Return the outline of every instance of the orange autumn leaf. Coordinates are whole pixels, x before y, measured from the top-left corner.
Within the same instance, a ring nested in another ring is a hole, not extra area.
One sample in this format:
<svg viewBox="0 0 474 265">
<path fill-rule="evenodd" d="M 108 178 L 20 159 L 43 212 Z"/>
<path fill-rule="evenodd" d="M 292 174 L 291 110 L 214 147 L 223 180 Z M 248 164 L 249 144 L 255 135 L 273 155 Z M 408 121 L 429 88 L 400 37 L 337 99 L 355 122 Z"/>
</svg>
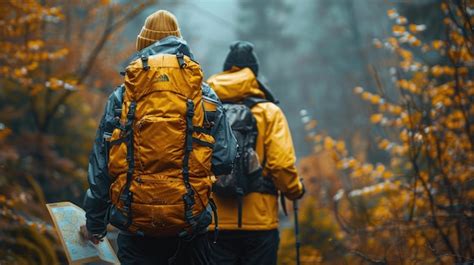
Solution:
<svg viewBox="0 0 474 265">
<path fill-rule="evenodd" d="M 370 118 L 371 123 L 377 124 L 378 122 L 379 124 L 381 120 L 382 122 L 383 116 L 382 114 L 372 114 Z"/>
</svg>

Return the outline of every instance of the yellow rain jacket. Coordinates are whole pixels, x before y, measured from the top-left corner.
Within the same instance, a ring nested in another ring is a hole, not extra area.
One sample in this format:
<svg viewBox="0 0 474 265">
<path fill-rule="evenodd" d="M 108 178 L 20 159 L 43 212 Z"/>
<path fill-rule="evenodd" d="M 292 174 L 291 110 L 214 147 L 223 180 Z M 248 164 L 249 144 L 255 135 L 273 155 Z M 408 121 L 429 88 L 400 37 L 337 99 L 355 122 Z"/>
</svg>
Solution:
<svg viewBox="0 0 474 265">
<path fill-rule="evenodd" d="M 295 165 L 295 154 L 291 136 L 287 121 L 281 109 L 272 102 L 264 102 L 254 106 L 251 110 L 257 122 L 258 134 L 256 150 L 262 165 L 264 156 L 266 160 L 263 172 L 263 177 L 271 177 L 277 189 L 281 191 L 288 199 L 297 199 L 303 192 L 303 185 L 299 180 Z M 253 192 L 243 197 L 242 228 L 238 228 L 238 220 L 237 216 L 238 208 L 236 200 L 218 197 L 215 193 L 213 197 L 217 205 L 218 210 L 219 226 L 221 230 L 269 230 L 278 228 L 278 197 L 274 195 Z M 234 68 L 228 71 L 217 74 L 209 78 L 208 83 L 216 92 L 220 100 L 230 102 L 239 102 L 248 97 L 254 97 L 265 98 L 263 91 L 259 89 L 259 85 L 255 76 L 249 68 L 240 69 Z"/>
</svg>

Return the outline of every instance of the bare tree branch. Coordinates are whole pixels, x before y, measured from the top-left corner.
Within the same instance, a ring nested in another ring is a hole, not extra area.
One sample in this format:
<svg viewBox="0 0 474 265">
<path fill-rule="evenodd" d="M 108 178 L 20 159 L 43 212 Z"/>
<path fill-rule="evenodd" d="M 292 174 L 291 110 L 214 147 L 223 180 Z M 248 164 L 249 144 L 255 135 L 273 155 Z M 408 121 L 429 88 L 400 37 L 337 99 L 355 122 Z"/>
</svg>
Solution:
<svg viewBox="0 0 474 265">
<path fill-rule="evenodd" d="M 131 20 L 142 12 L 144 8 L 150 5 L 156 1 L 154 0 L 148 0 L 133 9 L 124 16 L 116 21 L 112 23 L 113 19 L 113 11 L 111 6 L 109 9 L 107 21 L 108 21 L 108 26 L 106 26 L 98 42 L 88 57 L 86 61 L 85 66 L 79 69 L 77 85 L 82 84 L 92 69 L 95 62 L 98 56 L 104 47 L 113 32 Z M 40 128 L 41 131 L 47 131 L 52 119 L 56 114 L 60 106 L 65 103 L 68 98 L 74 91 L 68 90 L 63 93 L 55 102 L 45 116 L 45 120 Z"/>
<path fill-rule="evenodd" d="M 382 260 L 376 260 L 372 258 L 369 257 L 361 252 L 356 250 L 353 250 L 350 252 L 361 258 L 365 261 L 369 262 L 370 264 L 377 265 L 386 265 L 388 264 L 385 258 Z"/>
</svg>

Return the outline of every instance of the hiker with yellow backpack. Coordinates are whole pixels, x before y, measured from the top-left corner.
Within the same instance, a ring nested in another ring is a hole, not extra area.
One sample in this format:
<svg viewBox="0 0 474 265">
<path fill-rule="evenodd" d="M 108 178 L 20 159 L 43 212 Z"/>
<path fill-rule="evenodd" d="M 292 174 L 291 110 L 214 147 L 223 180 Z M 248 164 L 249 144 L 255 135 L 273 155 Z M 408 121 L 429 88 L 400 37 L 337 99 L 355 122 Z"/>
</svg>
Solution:
<svg viewBox="0 0 474 265">
<path fill-rule="evenodd" d="M 282 110 L 277 106 L 278 102 L 270 91 L 258 79 L 259 66 L 253 44 L 243 41 L 238 41 L 232 44 L 224 64 L 224 71 L 209 78 L 208 83 L 215 91 L 222 102 L 228 119 L 238 143 L 238 150 L 233 172 L 219 176 L 213 188 L 213 196 L 217 206 L 220 231 L 217 243 L 212 245 L 213 260 L 219 265 L 236 264 L 247 265 L 276 264 L 279 241 L 278 222 L 278 193 L 292 200 L 300 199 L 304 193 L 303 183 L 299 180 L 295 165 L 295 154 L 289 128 Z M 211 241 L 214 236 L 210 233 Z"/>
<path fill-rule="evenodd" d="M 124 84 L 118 87 L 109 98 L 99 127 L 90 158 L 88 176 L 90 187 L 87 191 L 84 202 L 87 220 L 86 226 L 81 228 L 83 236 L 95 243 L 105 236 L 108 222 L 120 229 L 118 240 L 118 256 L 122 264 L 212 264 L 209 244 L 206 234 L 213 217 L 212 211 L 217 225 L 216 210 L 211 198 L 212 176 L 230 174 L 236 154 L 237 145 L 220 101 L 211 88 L 202 82 L 203 76 L 201 68 L 194 58 L 186 42 L 182 39 L 176 18 L 168 12 L 161 9 L 148 17 L 138 36 L 136 45 L 138 51 L 124 71 Z"/>
</svg>

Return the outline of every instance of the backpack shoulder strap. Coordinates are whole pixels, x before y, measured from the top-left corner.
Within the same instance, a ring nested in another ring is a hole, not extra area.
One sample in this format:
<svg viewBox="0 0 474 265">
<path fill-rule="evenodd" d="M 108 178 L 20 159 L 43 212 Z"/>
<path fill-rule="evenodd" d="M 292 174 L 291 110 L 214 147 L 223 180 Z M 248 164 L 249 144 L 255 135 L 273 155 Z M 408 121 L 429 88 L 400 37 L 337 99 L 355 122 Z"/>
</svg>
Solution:
<svg viewBox="0 0 474 265">
<path fill-rule="evenodd" d="M 250 109 L 252 109 L 255 105 L 266 102 L 271 102 L 268 100 L 263 98 L 253 97 L 247 97 L 242 103 Z"/>
<path fill-rule="evenodd" d="M 113 93 L 109 96 L 106 107 L 105 113 L 105 117 L 103 137 L 107 139 L 111 137 L 112 133 L 115 128 L 120 128 L 120 120 L 122 112 L 123 99 L 123 95 L 126 87 L 122 84 L 115 89 Z"/>
<path fill-rule="evenodd" d="M 125 86 L 123 84 L 119 86 L 118 86 L 113 93 L 112 97 L 113 99 L 114 112 L 114 116 L 116 116 L 120 117 L 122 110 L 123 99 L 123 95 L 125 90 Z"/>
</svg>

